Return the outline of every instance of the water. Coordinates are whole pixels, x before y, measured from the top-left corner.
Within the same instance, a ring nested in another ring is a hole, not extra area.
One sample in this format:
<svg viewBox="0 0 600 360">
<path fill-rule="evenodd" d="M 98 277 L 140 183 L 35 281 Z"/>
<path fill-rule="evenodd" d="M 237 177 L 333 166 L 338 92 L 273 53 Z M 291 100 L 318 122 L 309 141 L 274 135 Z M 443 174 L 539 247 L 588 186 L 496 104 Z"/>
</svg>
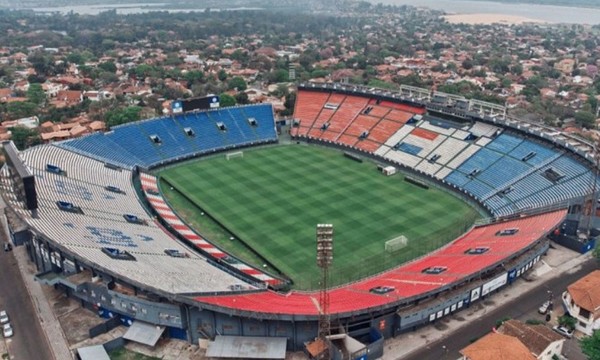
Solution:
<svg viewBox="0 0 600 360">
<path fill-rule="evenodd" d="M 181 12 L 204 12 L 205 8 L 173 8 L 169 3 L 140 3 L 124 4 L 119 4 L 85 5 L 76 5 L 52 7 L 40 7 L 32 9 L 37 12 L 50 13 L 52 12 L 66 14 L 71 12 L 84 15 L 96 15 L 103 11 L 114 10 L 119 14 L 131 14 L 146 13 L 154 11 Z M 259 8 L 255 8 L 237 7 L 239 8 L 217 9 L 211 8 L 211 11 L 221 11 L 225 10 L 229 11 L 244 10 L 262 10 Z"/>
<path fill-rule="evenodd" d="M 448 13 L 459 13 L 463 14 L 480 13 L 498 14 L 520 16 L 536 20 L 553 23 L 596 24 L 600 24 L 600 9 L 561 6 L 526 4 L 508 4 L 497 2 L 461 0 L 370 0 L 375 3 L 380 2 L 385 4 L 408 5 L 423 7 L 444 11 Z M 36 8 L 35 11 L 68 13 L 72 11 L 76 13 L 93 15 L 101 12 L 114 9 L 120 14 L 144 13 L 154 11 L 185 12 L 203 12 L 204 8 L 173 8 L 167 3 L 146 3 L 126 4 L 78 5 L 55 7 Z M 233 8 L 228 10 L 261 10 L 258 8 Z"/>
<path fill-rule="evenodd" d="M 482 13 L 520 16 L 541 21 L 555 23 L 592 24 L 600 24 L 600 9 L 546 5 L 524 4 L 509 4 L 497 2 L 461 0 L 372 0 L 372 2 L 380 2 L 384 4 L 404 5 L 409 5 L 421 7 L 426 7 L 438 10 L 442 10 L 448 13 L 472 14 Z"/>
</svg>

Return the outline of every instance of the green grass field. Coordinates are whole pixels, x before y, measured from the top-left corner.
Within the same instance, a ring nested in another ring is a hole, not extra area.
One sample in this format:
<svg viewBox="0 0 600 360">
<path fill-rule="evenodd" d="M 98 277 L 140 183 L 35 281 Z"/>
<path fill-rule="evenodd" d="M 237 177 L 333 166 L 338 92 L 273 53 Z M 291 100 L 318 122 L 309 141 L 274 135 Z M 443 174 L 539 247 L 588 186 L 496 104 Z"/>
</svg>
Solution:
<svg viewBox="0 0 600 360">
<path fill-rule="evenodd" d="M 319 271 L 315 263 L 315 226 L 320 223 L 332 223 L 334 227 L 334 264 L 330 272 L 332 285 L 338 285 L 372 275 L 430 252 L 455 238 L 470 226 L 480 215 L 477 211 L 450 193 L 434 188 L 426 190 L 406 182 L 402 173 L 387 177 L 377 172 L 374 162 L 359 163 L 347 158 L 339 151 L 321 147 L 302 145 L 288 145 L 244 150 L 244 157 L 227 160 L 223 154 L 163 170 L 160 174 L 163 192 L 169 202 L 182 218 L 219 246 L 242 259 L 260 267 L 265 259 L 293 281 L 296 289 L 313 289 L 318 287 Z M 403 234 L 409 238 L 408 246 L 392 254 L 384 252 L 384 242 Z M 207 212 L 241 240 L 229 240 L 229 233 L 218 226 L 208 217 L 200 215 L 202 211 Z M 165 180 L 181 193 L 164 186 Z M 250 248 L 260 255 L 253 254 Z"/>
</svg>

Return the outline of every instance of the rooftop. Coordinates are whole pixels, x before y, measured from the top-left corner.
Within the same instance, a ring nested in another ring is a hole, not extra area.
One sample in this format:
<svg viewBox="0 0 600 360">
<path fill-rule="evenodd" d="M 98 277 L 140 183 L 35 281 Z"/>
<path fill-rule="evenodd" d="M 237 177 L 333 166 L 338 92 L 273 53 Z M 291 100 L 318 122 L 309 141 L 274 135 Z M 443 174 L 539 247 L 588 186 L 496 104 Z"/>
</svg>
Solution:
<svg viewBox="0 0 600 360">
<path fill-rule="evenodd" d="M 533 354 L 538 356 L 543 353 L 550 344 L 557 341 L 564 340 L 562 336 L 555 332 L 545 325 L 529 325 L 517 320 L 508 320 L 500 327 L 499 332 L 505 335 L 513 336 L 521 341 Z"/>
<path fill-rule="evenodd" d="M 600 308 L 600 270 L 594 271 L 570 285 L 567 289 L 573 300 L 578 306 L 588 311 L 593 312 Z"/>
<path fill-rule="evenodd" d="M 516 338 L 514 337 L 498 333 L 490 333 L 463 349 L 459 352 L 470 360 L 512 360 L 516 359 L 523 360 L 536 360 L 527 347 Z"/>
</svg>

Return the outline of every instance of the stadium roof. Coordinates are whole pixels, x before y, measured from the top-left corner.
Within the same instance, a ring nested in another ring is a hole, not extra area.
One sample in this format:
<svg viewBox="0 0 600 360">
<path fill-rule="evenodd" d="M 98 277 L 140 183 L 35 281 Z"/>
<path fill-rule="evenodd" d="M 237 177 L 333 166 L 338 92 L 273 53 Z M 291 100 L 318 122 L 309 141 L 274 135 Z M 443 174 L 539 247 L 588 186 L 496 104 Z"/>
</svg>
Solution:
<svg viewBox="0 0 600 360">
<path fill-rule="evenodd" d="M 565 217 L 566 209 L 542 214 L 494 223 L 474 228 L 447 246 L 424 257 L 373 277 L 341 287 L 329 290 L 330 300 L 329 310 L 331 314 L 343 314 L 386 306 L 430 291 L 434 291 L 480 273 L 485 269 L 493 268 L 509 256 L 532 246 L 546 234 L 556 227 Z M 197 301 L 222 307 L 257 313 L 300 315 L 319 315 L 318 292 L 292 292 L 285 294 L 272 291 L 264 291 L 252 293 L 195 297 Z M 469 249 L 483 244 L 490 247 L 490 251 L 476 257 L 464 253 Z M 508 228 L 519 228 L 518 232 L 508 241 L 503 237 L 496 236 L 496 232 Z M 448 269 L 440 274 L 425 274 L 421 271 L 429 266 L 444 266 Z M 390 286 L 393 290 L 382 295 L 373 293 L 372 289 L 382 286 Z"/>
<path fill-rule="evenodd" d="M 154 325 L 140 321 L 134 321 L 132 325 L 128 328 L 127 332 L 123 335 L 123 339 L 132 341 L 153 347 L 157 342 L 162 335 L 166 327 L 162 326 Z"/>
<path fill-rule="evenodd" d="M 77 349 L 78 355 L 81 360 L 111 360 L 107 353 L 105 349 L 102 345 L 96 345 L 94 346 L 85 347 Z"/>
</svg>

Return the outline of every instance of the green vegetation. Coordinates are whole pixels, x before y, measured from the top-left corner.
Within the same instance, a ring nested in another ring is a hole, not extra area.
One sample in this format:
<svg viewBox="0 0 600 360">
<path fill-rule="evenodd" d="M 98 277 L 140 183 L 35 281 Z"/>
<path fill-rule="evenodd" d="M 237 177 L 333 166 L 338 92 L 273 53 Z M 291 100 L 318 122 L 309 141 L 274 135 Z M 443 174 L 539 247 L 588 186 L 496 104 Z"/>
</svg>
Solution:
<svg viewBox="0 0 600 360">
<path fill-rule="evenodd" d="M 108 111 L 105 116 L 107 126 L 110 127 L 140 120 L 140 113 L 142 108 L 138 106 L 129 106 L 127 107 Z"/>
<path fill-rule="evenodd" d="M 12 134 L 12 140 L 18 149 L 23 150 L 27 148 L 41 143 L 41 140 L 38 129 L 30 129 L 26 127 L 18 126 L 9 128 Z"/>
<path fill-rule="evenodd" d="M 506 316 L 502 318 L 497 320 L 495 324 L 495 327 L 498 328 L 502 326 L 504 322 L 505 322 L 512 319 L 511 318 L 510 316 Z"/>
<path fill-rule="evenodd" d="M 160 360 L 160 358 L 156 357 L 147 356 L 143 354 L 134 352 L 124 348 L 120 348 L 122 349 L 115 350 L 109 353 L 110 360 Z"/>
<path fill-rule="evenodd" d="M 235 106 L 236 104 L 236 98 L 230 95 L 225 93 L 221 93 L 219 96 L 220 101 L 219 102 L 221 107 L 226 107 Z"/>
<path fill-rule="evenodd" d="M 295 282 L 295 288 L 310 289 L 317 287 L 318 269 L 315 263 L 315 226 L 320 223 L 332 223 L 335 227 L 335 257 L 331 275 L 332 284 L 341 284 L 371 275 L 428 253 L 454 239 L 471 225 L 478 216 L 476 211 L 449 193 L 435 188 L 425 190 L 405 182 L 402 175 L 387 177 L 378 174 L 372 162 L 358 163 L 343 156 L 341 152 L 319 147 L 292 145 L 248 150 L 244 150 L 244 157 L 227 160 L 221 155 L 167 169 L 160 173 L 162 184 L 166 182 L 187 196 L 196 206 L 209 214 L 242 240 L 229 241 L 228 232 L 212 238 L 218 245 L 258 266 L 263 263 L 248 250 L 249 246 Z M 165 191 L 166 197 L 186 221 L 200 225 L 199 232 L 220 233 L 213 227 L 202 228 L 208 220 L 172 191 Z M 384 242 L 404 234 L 409 240 L 409 245 L 393 254 L 384 252 Z"/>
<path fill-rule="evenodd" d="M 574 330 L 577 323 L 577 321 L 576 319 L 572 317 L 567 315 L 562 315 L 558 320 L 559 325 L 569 328 L 570 330 Z"/>
<path fill-rule="evenodd" d="M 581 348 L 583 353 L 587 356 L 589 360 L 600 360 L 600 331 L 595 331 L 592 336 L 587 336 L 581 339 L 580 342 Z"/>
</svg>

